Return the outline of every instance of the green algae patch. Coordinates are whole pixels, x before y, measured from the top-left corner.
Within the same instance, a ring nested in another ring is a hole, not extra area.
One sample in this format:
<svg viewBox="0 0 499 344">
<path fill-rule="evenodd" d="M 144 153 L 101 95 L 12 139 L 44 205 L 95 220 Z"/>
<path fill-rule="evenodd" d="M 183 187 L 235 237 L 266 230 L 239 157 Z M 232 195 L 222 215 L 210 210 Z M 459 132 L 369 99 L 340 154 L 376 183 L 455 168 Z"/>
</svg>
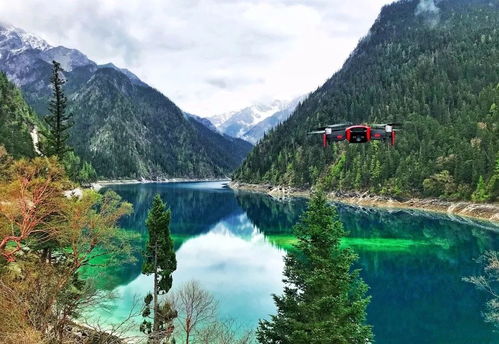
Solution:
<svg viewBox="0 0 499 344">
<path fill-rule="evenodd" d="M 174 244 L 174 249 L 177 250 L 182 246 L 185 242 L 194 237 L 193 235 L 189 234 L 171 234 Z"/>
<path fill-rule="evenodd" d="M 350 248 L 367 251 L 407 251 L 419 248 L 438 245 L 429 241 L 419 240 L 388 238 L 356 238 L 346 237 L 341 240 L 341 247 Z M 269 242 L 278 247 L 287 250 L 294 249 L 294 245 L 297 241 L 296 237 L 289 235 L 270 235 L 266 237 Z"/>
<path fill-rule="evenodd" d="M 290 250 L 294 248 L 294 244 L 298 243 L 297 242 L 297 238 L 295 236 L 291 235 L 284 234 L 282 235 L 270 235 L 266 236 L 266 238 L 269 242 L 277 247 L 278 247 L 285 250 Z"/>
<path fill-rule="evenodd" d="M 348 247 L 356 249 L 366 250 L 371 251 L 404 251 L 411 250 L 417 248 L 432 246 L 431 242 L 420 240 L 403 239 L 389 238 L 351 238 L 347 237 L 342 239 L 341 244 L 342 247 Z"/>
</svg>

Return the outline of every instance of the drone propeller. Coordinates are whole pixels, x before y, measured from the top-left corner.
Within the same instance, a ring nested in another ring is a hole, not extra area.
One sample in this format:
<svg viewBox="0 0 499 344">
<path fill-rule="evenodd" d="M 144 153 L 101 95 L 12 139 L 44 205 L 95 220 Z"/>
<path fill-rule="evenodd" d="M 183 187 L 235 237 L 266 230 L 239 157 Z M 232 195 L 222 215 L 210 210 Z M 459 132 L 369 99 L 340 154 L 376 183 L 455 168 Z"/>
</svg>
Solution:
<svg viewBox="0 0 499 344">
<path fill-rule="evenodd" d="M 328 127 L 320 127 L 316 128 L 310 130 L 317 131 L 323 131 Z"/>
<path fill-rule="evenodd" d="M 404 125 L 401 123 L 387 123 L 383 124 L 372 124 L 371 127 L 382 128 L 387 127 L 385 126 L 397 127 L 401 127 Z"/>
<path fill-rule="evenodd" d="M 336 128 L 348 127 L 349 126 L 353 124 L 349 122 L 347 123 L 342 123 L 338 124 L 328 125 L 327 128 L 335 129 Z"/>
</svg>

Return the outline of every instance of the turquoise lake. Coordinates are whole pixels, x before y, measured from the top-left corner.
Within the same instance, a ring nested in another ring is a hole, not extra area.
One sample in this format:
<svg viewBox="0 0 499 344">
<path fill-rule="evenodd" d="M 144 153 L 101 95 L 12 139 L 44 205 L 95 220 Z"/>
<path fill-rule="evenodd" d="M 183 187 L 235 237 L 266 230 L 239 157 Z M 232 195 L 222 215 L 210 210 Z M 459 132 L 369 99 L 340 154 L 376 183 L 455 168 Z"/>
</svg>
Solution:
<svg viewBox="0 0 499 344">
<path fill-rule="evenodd" d="M 368 322 L 373 325 L 376 343 L 385 344 L 443 344 L 486 344 L 499 343 L 499 335 L 490 324 L 485 323 L 482 316 L 487 296 L 462 280 L 463 277 L 478 274 L 481 267 L 474 261 L 487 250 L 499 250 L 499 227 L 489 223 L 418 211 L 365 208 L 336 204 L 340 217 L 350 236 L 343 242 L 359 254 L 358 268 L 370 288 L 371 303 L 368 308 Z M 178 267 L 173 276 L 174 288 L 190 280 L 197 280 L 218 299 L 220 318 L 235 319 L 242 328 L 255 329 L 260 318 L 266 318 L 275 311 L 271 293 L 281 293 L 282 283 L 283 256 L 291 243 L 291 229 L 307 205 L 304 199 L 278 200 L 263 194 L 231 190 L 222 182 L 205 182 L 201 183 L 161 183 L 108 186 L 134 206 L 134 213 L 120 221 L 121 227 L 137 232 L 144 238 L 146 231 L 144 222 L 154 194 L 159 193 L 172 209 L 171 230 L 175 240 Z M 137 298 L 141 299 L 152 287 L 152 278 L 141 274 L 140 253 L 138 262 L 107 271 L 100 280 L 100 288 L 113 290 L 118 297 L 109 309 L 101 310 L 100 315 L 111 323 L 124 319 Z"/>
</svg>

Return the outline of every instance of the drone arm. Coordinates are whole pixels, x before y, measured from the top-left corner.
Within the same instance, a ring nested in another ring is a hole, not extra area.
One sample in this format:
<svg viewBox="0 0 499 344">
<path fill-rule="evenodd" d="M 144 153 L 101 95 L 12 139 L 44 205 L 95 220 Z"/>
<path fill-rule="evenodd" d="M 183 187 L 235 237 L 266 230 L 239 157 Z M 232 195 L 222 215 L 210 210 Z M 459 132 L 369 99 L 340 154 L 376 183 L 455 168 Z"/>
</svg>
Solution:
<svg viewBox="0 0 499 344">
<path fill-rule="evenodd" d="M 346 139 L 346 135 L 345 130 L 335 130 L 337 131 L 332 131 L 330 135 L 329 136 L 330 141 L 335 142 L 343 141 Z"/>
</svg>

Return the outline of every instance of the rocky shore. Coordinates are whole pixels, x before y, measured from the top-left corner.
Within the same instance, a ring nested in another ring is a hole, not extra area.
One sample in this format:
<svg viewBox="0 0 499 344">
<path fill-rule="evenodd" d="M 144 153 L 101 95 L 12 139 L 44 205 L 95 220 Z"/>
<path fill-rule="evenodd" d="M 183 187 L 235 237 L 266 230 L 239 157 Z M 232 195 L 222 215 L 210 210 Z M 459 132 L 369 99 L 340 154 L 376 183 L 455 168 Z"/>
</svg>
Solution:
<svg viewBox="0 0 499 344">
<path fill-rule="evenodd" d="M 115 334 L 107 332 L 103 330 L 100 330 L 74 322 L 65 327 L 65 334 L 66 338 L 70 339 L 71 343 L 84 344 L 96 343 L 115 344 L 123 344 L 132 343 L 132 341 L 122 338 Z"/>
<path fill-rule="evenodd" d="M 499 223 L 499 203 L 489 203 L 453 202 L 436 199 L 420 199 L 416 198 L 406 199 L 396 199 L 384 196 L 373 195 L 366 192 L 362 193 L 352 192 L 330 192 L 327 197 L 332 201 L 340 202 L 357 205 L 385 208 L 415 209 L 429 211 L 437 212 L 466 217 L 471 217 L 483 220 Z M 312 190 L 280 186 L 257 184 L 251 184 L 236 182 L 230 182 L 230 187 L 234 189 L 239 189 L 257 192 L 262 192 L 278 198 L 297 197 L 309 197 Z"/>
</svg>

